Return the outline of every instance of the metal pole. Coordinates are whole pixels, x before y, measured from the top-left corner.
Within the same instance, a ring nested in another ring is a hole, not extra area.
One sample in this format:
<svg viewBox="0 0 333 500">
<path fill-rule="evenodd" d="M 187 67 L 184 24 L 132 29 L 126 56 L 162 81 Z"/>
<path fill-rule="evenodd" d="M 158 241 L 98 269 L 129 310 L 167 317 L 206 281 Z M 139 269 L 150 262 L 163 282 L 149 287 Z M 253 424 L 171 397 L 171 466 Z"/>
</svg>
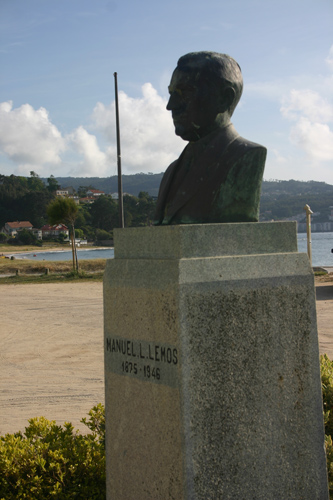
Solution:
<svg viewBox="0 0 333 500">
<path fill-rule="evenodd" d="M 119 227 L 124 229 L 124 223 L 123 200 L 122 180 L 121 163 L 121 153 L 120 142 L 119 119 L 118 95 L 117 72 L 114 73 L 115 85 L 115 99 L 116 121 L 117 147 L 117 157 L 118 179 L 118 196 L 119 218 Z"/>
<path fill-rule="evenodd" d="M 307 251 L 310 263 L 311 267 L 312 265 L 312 254 L 311 227 L 311 214 L 313 214 L 312 210 L 310 209 L 309 205 L 305 205 L 304 209 L 306 212 L 306 217 L 307 237 Z"/>
</svg>

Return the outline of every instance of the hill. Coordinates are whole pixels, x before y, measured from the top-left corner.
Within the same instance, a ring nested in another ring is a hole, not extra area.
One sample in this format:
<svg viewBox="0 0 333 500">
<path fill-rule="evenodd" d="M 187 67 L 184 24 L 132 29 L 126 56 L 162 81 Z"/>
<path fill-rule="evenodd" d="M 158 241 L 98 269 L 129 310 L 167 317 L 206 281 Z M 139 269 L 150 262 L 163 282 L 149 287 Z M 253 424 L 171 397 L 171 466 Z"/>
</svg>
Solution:
<svg viewBox="0 0 333 500">
<path fill-rule="evenodd" d="M 264 220 L 279 219 L 291 217 L 297 214 L 303 213 L 304 204 L 309 204 L 313 212 L 320 212 L 320 216 L 315 220 L 328 220 L 328 216 L 330 212 L 329 208 L 333 203 L 333 186 L 324 182 L 291 180 L 285 181 L 273 180 L 275 181 L 264 181 L 262 186 L 261 203 L 260 210 Z M 148 192 L 150 196 L 156 197 L 163 174 L 148 174 L 141 173 L 132 175 L 123 175 L 123 191 L 130 194 L 137 196 L 140 191 Z M 108 194 L 118 191 L 117 176 L 102 178 L 97 177 L 91 178 L 57 177 L 56 179 L 62 187 L 72 186 L 76 191 L 81 186 L 89 186 L 103 191 Z"/>
<path fill-rule="evenodd" d="M 267 214 L 267 219 L 281 219 L 291 217 L 303 213 L 305 204 L 310 205 L 312 211 L 321 214 L 316 216 L 316 222 L 327 221 L 330 213 L 329 207 L 333 205 L 333 185 L 327 184 L 325 182 L 288 180 L 290 181 L 263 181 L 260 208 L 261 215 Z"/>
<path fill-rule="evenodd" d="M 142 191 L 148 192 L 150 196 L 157 196 L 159 187 L 163 174 L 164 173 L 154 174 L 149 174 L 140 173 L 132 175 L 122 175 L 123 187 L 123 192 L 136 196 Z M 117 176 L 112 176 L 107 178 L 93 177 L 86 178 L 82 177 L 57 177 L 56 179 L 61 186 L 64 187 L 72 186 L 77 192 L 80 186 L 85 187 L 92 187 L 103 191 L 108 194 L 110 194 L 118 191 L 118 180 Z"/>
</svg>

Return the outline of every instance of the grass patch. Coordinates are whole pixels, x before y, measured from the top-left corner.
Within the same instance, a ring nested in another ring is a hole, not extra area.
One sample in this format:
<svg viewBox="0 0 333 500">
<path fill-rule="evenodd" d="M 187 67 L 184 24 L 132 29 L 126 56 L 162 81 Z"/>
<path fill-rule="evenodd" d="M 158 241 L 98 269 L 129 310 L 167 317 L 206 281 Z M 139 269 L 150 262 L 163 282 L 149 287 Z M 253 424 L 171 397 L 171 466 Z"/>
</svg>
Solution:
<svg viewBox="0 0 333 500">
<path fill-rule="evenodd" d="M 10 245 L 6 243 L 0 244 L 0 253 L 11 253 L 9 254 L 20 252 L 46 251 L 50 250 L 55 249 L 71 250 L 71 246 L 67 243 L 67 244 L 55 242 L 47 242 L 43 241 L 42 246 L 30 245 Z"/>
<path fill-rule="evenodd" d="M 78 280 L 101 281 L 102 279 L 107 259 L 91 259 L 79 261 L 79 272 L 73 272 L 72 261 L 40 261 L 0 259 L 0 284 L 43 283 L 73 281 Z M 2 277 L 1 275 L 11 275 Z M 48 268 L 48 274 L 45 273 Z"/>
<path fill-rule="evenodd" d="M 0 285 L 11 284 L 32 284 L 34 283 L 39 284 L 43 283 L 64 282 L 71 282 L 79 280 L 84 281 L 103 281 L 103 272 L 92 273 L 90 274 L 79 272 L 80 273 L 72 272 L 69 273 L 61 274 L 47 274 L 37 275 L 35 274 L 17 275 L 0 278 Z"/>
<path fill-rule="evenodd" d="M 72 261 L 43 261 L 21 260 L 0 259 L 0 274 L 15 274 L 17 269 L 22 274 L 41 274 L 45 273 L 45 268 L 49 269 L 50 274 L 59 273 L 66 274 L 64 273 L 69 273 L 73 270 Z M 85 260 L 79 260 L 80 273 L 82 271 L 88 273 L 102 272 L 104 271 L 107 259 L 89 259 Z"/>
</svg>

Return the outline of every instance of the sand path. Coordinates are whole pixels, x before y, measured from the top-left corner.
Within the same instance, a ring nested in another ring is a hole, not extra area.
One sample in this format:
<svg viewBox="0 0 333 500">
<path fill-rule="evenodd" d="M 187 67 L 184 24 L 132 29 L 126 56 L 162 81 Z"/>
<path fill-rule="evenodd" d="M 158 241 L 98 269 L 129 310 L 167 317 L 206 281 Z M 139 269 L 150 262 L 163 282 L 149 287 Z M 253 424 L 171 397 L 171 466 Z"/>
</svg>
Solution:
<svg viewBox="0 0 333 500">
<path fill-rule="evenodd" d="M 62 284 L 0 285 L 1 321 L 0 379 L 1 383 L 0 404 L 0 433 L 14 432 L 25 429 L 29 418 L 42 415 L 61 424 L 68 421 L 81 430 L 87 429 L 80 421 L 95 404 L 104 402 L 103 333 L 103 305 L 102 282 L 79 282 Z M 317 309 L 320 353 L 326 352 L 333 360 L 333 283 L 317 283 Z"/>
<path fill-rule="evenodd" d="M 2 388 L 0 398 L 0 434 L 24 429 L 29 418 L 42 415 L 62 425 L 66 420 L 82 430 L 87 428 L 79 422 L 95 404 L 104 402 L 103 343 L 103 319 L 102 282 L 82 283 L 9 285 L 0 285 L 1 321 L 0 377 Z"/>
</svg>

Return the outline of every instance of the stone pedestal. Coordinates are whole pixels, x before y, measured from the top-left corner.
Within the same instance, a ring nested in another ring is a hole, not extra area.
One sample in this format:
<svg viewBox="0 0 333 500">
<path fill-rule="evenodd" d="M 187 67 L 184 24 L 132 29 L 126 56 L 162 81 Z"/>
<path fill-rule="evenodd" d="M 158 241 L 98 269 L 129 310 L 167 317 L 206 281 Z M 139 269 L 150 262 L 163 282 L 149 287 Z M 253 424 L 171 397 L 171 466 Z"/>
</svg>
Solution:
<svg viewBox="0 0 333 500">
<path fill-rule="evenodd" d="M 115 260 L 108 260 L 104 280 L 107 500 L 324 500 L 328 498 L 313 274 L 306 254 L 297 253 L 296 225 L 292 223 L 246 223 L 133 228 L 115 231 Z"/>
</svg>

